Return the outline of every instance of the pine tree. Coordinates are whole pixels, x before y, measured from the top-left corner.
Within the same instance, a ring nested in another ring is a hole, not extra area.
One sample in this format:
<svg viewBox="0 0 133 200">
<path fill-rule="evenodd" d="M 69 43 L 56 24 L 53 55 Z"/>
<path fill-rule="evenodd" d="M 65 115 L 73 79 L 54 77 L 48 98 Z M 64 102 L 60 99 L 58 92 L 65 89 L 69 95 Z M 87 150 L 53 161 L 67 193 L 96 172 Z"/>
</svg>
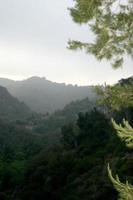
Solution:
<svg viewBox="0 0 133 200">
<path fill-rule="evenodd" d="M 126 146 L 130 148 L 133 148 L 133 129 L 128 122 L 129 121 L 123 120 L 123 125 L 121 124 L 118 125 L 115 121 L 115 120 L 112 119 L 113 127 L 114 127 L 119 138 L 126 143 Z"/>
<path fill-rule="evenodd" d="M 117 174 L 115 179 L 112 175 L 112 172 L 108 164 L 108 174 L 111 181 L 115 189 L 118 191 L 119 195 L 119 200 L 133 200 L 133 186 L 126 181 L 126 184 L 123 184 L 119 179 L 118 175 Z M 118 125 L 115 121 L 115 120 L 112 119 L 113 127 L 114 127 L 119 138 L 126 143 L 127 147 L 132 148 L 133 148 L 133 129 L 128 122 L 129 121 L 123 120 L 123 125 L 121 124 Z"/>
<path fill-rule="evenodd" d="M 80 41 L 69 41 L 69 49 L 85 49 L 87 53 L 92 53 L 98 60 L 104 59 L 111 60 L 112 66 L 115 68 L 120 67 L 123 63 L 124 59 L 124 55 L 127 54 L 132 58 L 133 56 L 133 6 L 133 0 L 125 0 L 127 1 L 121 0 L 74 0 L 75 3 L 73 8 L 70 8 L 70 13 L 74 21 L 79 24 L 86 24 L 94 34 L 95 37 L 94 42 L 88 41 L 84 42 Z"/>
<path fill-rule="evenodd" d="M 133 186 L 126 181 L 126 183 L 124 184 L 120 181 L 118 176 L 117 174 L 115 179 L 112 175 L 112 172 L 109 165 L 108 166 L 108 174 L 111 181 L 114 187 L 118 192 L 119 194 L 119 198 L 117 199 L 122 200 L 133 200 Z"/>
<path fill-rule="evenodd" d="M 106 106 L 111 110 L 118 110 L 116 111 L 123 109 L 121 108 L 125 108 L 132 107 L 133 105 L 133 78 L 131 78 L 131 80 L 127 85 L 126 83 L 124 84 L 119 83 L 112 86 L 105 85 L 104 87 L 97 86 L 96 89 L 96 91 L 99 97 L 99 103 Z"/>
<path fill-rule="evenodd" d="M 69 48 L 73 50 L 78 49 L 85 49 L 87 53 L 93 54 L 96 58 L 100 60 L 105 59 L 110 60 L 113 67 L 117 68 L 123 65 L 124 59 L 124 55 L 128 55 L 133 59 L 133 0 L 80 0 L 74 0 L 74 7 L 70 9 L 70 13 L 74 21 L 79 24 L 86 24 L 94 34 L 95 37 L 93 41 L 84 41 L 86 42 L 71 40 L 68 42 Z M 102 100 L 114 108 L 118 110 L 126 105 L 131 106 L 133 105 L 133 87 L 131 87 L 127 94 L 126 88 L 119 86 L 116 88 L 109 88 L 106 94 Z M 108 167 L 109 176 L 115 188 L 119 193 L 119 200 L 133 200 L 133 186 L 127 183 L 125 184 L 121 183 L 118 176 L 114 179 L 111 172 L 110 168 Z M 113 121 L 114 128 L 115 128 L 119 137 L 126 142 L 126 145 L 131 148 L 133 148 L 133 130 L 127 121 L 123 120 L 123 125 L 118 125 Z"/>
</svg>

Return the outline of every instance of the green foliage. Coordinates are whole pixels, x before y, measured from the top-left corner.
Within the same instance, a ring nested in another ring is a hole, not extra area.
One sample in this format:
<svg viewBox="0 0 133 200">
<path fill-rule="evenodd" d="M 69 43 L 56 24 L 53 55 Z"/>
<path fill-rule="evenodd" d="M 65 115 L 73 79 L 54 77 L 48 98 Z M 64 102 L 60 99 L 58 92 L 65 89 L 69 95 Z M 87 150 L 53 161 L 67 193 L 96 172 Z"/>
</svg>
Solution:
<svg viewBox="0 0 133 200">
<path fill-rule="evenodd" d="M 119 83 L 112 86 L 98 87 L 96 87 L 96 91 L 100 98 L 99 97 L 99 102 L 100 104 L 105 106 L 109 109 L 110 108 L 112 110 L 118 110 L 132 106 L 133 106 L 133 77 L 129 78 L 129 82 L 128 79 L 121 80 Z"/>
<path fill-rule="evenodd" d="M 93 142 L 93 144 L 95 140 L 95 145 L 99 144 L 100 140 L 101 141 L 103 145 L 104 143 L 109 137 L 109 131 L 111 131 L 112 130 L 108 120 L 105 116 L 105 115 L 99 112 L 98 110 L 94 109 L 92 112 L 83 114 L 84 113 L 80 113 L 79 116 L 78 121 L 77 119 L 77 124 L 81 130 L 82 135 L 81 133 L 79 136 L 79 141 L 81 141 L 83 137 L 83 141 L 89 135 Z M 108 132 L 107 130 L 108 128 Z"/>
<path fill-rule="evenodd" d="M 15 98 L 12 96 L 10 94 L 7 90 L 6 88 L 0 86 L 0 118 L 5 118 L 3 119 L 12 121 L 19 120 L 23 120 L 23 121 L 28 117 L 33 114 L 32 113 L 32 112 L 29 107 L 24 104 L 23 102 L 19 102 L 17 98 Z"/>
<path fill-rule="evenodd" d="M 69 40 L 69 49 L 85 49 L 87 53 L 91 53 L 96 56 L 96 58 L 100 60 L 103 59 L 111 60 L 113 68 L 119 68 L 123 63 L 124 59 L 124 55 L 127 54 L 133 58 L 133 24 L 132 20 L 133 16 L 133 1 L 131 0 L 124 1 L 122 0 L 74 0 L 75 4 L 73 8 L 70 8 L 70 12 L 73 19 L 76 23 L 89 25 L 90 30 L 94 33 L 95 37 L 94 42 L 88 42 L 73 41 Z"/>
<path fill-rule="evenodd" d="M 73 101 L 69 104 L 65 106 L 63 110 L 58 110 L 51 115 L 50 115 L 45 118 L 41 120 L 40 121 L 35 127 L 35 131 L 39 133 L 45 134 L 55 132 L 59 132 L 59 129 L 63 126 L 67 124 L 72 123 L 76 121 L 78 117 L 78 113 L 81 112 L 90 112 L 96 105 L 95 101 L 91 101 L 87 98 L 86 98 L 82 100 Z"/>
<path fill-rule="evenodd" d="M 66 148 L 71 149 L 76 148 L 78 144 L 77 138 L 79 134 L 79 129 L 76 125 L 72 124 L 68 124 L 68 125 L 62 127 L 62 132 L 61 130 L 62 137 L 62 141 L 61 141 Z"/>
<path fill-rule="evenodd" d="M 9 200 L 13 199 L 14 200 L 16 195 L 17 191 L 19 188 L 23 183 L 25 171 L 27 167 L 27 165 L 30 159 L 41 151 L 44 146 L 44 141 L 42 137 L 26 129 L 25 126 L 19 125 L 19 126 L 13 123 L 8 123 L 10 122 L 3 120 L 5 119 L 1 119 L 0 122 L 0 199 Z"/>
<path fill-rule="evenodd" d="M 116 174 L 116 178 L 113 177 L 112 174 L 111 170 L 108 164 L 108 174 L 111 181 L 114 187 L 118 192 L 119 194 L 119 200 L 133 200 L 133 186 L 126 181 L 126 183 L 124 184 L 120 181 L 118 176 Z"/>
<path fill-rule="evenodd" d="M 112 122 L 117 134 L 120 138 L 120 139 L 126 143 L 127 147 L 132 148 L 133 148 L 133 129 L 128 122 L 129 121 L 123 120 L 123 126 L 120 124 L 119 126 L 112 118 Z"/>
<path fill-rule="evenodd" d="M 61 146 L 57 146 L 57 147 L 48 151 L 40 153 L 40 154 L 33 158 L 33 160 L 29 163 L 27 171 L 23 188 L 23 193 L 21 194 L 22 200 L 41 200 L 45 199 L 60 200 L 80 200 L 82 197 L 84 200 L 91 199 L 89 200 L 103 199 L 107 197 L 109 200 L 113 200 L 116 195 L 108 184 L 108 179 L 106 176 L 105 163 L 108 156 L 112 156 L 119 152 L 122 154 L 122 150 L 119 150 L 114 147 L 121 145 L 112 133 L 112 127 L 109 120 L 105 117 L 105 115 L 96 110 L 89 113 L 80 113 L 79 117 L 77 121 L 77 125 L 73 124 L 69 124 L 62 128 Z M 101 184 L 104 187 L 101 190 Z"/>
<path fill-rule="evenodd" d="M 126 103 L 125 107 L 127 106 L 131 106 L 133 103 L 132 92 L 132 88 L 130 84 L 127 88 L 126 86 L 126 88 L 120 85 L 117 86 L 121 89 L 120 90 L 116 90 L 116 93 L 114 93 L 114 89 L 118 89 L 116 85 L 113 89 L 110 90 L 111 101 L 112 99 L 111 105 L 113 105 L 113 108 L 117 108 L 124 107 L 124 103 Z M 133 148 L 133 130 L 128 121 L 124 120 L 123 121 L 123 125 L 119 124 L 119 125 L 114 121 L 116 120 L 112 120 L 113 125 L 114 129 L 115 127 L 116 133 L 121 140 L 125 142 L 127 147 L 132 148 Z M 126 184 L 121 183 L 118 176 L 117 175 L 115 180 L 113 177 L 110 169 L 108 165 L 108 172 L 110 179 L 111 180 L 113 184 L 115 189 L 119 192 L 119 199 L 122 200 L 132 200 L 133 198 L 133 186 L 127 183 L 126 181 Z M 107 96 L 104 100 L 106 99 L 107 101 Z M 109 89 L 108 90 L 109 92 Z"/>
<path fill-rule="evenodd" d="M 20 101 L 24 101 L 31 109 L 32 110 L 38 113 L 46 114 L 47 116 L 47 113 L 52 113 L 58 109 L 63 109 L 65 105 L 71 102 L 71 101 L 75 101 L 78 99 L 82 99 L 88 97 L 92 100 L 94 99 L 95 101 L 95 96 L 94 87 L 92 86 L 83 86 L 81 87 L 77 85 L 73 85 L 69 84 L 67 85 L 64 83 L 55 83 L 48 80 L 44 78 L 36 77 L 32 77 L 28 79 L 21 81 L 14 81 L 7 79 L 0 78 L 0 85 L 6 87 L 11 94 L 16 96 Z M 22 110 L 20 113 L 21 114 Z"/>
<path fill-rule="evenodd" d="M 53 114 L 44 116 L 39 114 L 28 115 L 26 120 L 18 120 L 12 123 L 2 118 L 0 121 L 0 200 L 42 200 L 46 199 L 57 200 L 95 200 L 104 199 L 113 200 L 117 198 L 117 194 L 112 188 L 109 182 L 106 171 L 105 163 L 111 162 L 115 169 L 119 168 L 119 174 L 123 179 L 126 173 L 128 179 L 132 184 L 132 154 L 131 149 L 127 150 L 123 144 L 114 132 L 118 131 L 123 140 L 125 140 L 128 144 L 132 141 L 126 132 L 130 132 L 132 135 L 132 128 L 125 120 L 123 125 L 118 125 L 114 121 L 116 131 L 114 128 L 110 122 L 109 116 L 104 114 L 95 108 L 95 102 L 90 102 L 89 99 L 83 99 L 85 100 L 73 102 L 66 106 L 63 110 L 57 111 Z M 128 94 L 129 88 L 132 78 L 129 80 L 124 80 L 119 83 L 119 87 L 127 87 L 127 90 L 120 89 Z M 120 103 L 120 97 L 115 104 L 123 110 L 125 109 L 126 105 Z M 116 180 L 119 184 L 123 186 L 122 190 L 124 191 L 124 184 Z M 128 106 L 131 105 L 125 94 Z M 108 102 L 111 98 L 111 90 L 108 98 Z M 119 111 L 117 116 L 121 117 L 121 113 Z M 112 103 L 114 98 L 112 94 Z"/>
</svg>

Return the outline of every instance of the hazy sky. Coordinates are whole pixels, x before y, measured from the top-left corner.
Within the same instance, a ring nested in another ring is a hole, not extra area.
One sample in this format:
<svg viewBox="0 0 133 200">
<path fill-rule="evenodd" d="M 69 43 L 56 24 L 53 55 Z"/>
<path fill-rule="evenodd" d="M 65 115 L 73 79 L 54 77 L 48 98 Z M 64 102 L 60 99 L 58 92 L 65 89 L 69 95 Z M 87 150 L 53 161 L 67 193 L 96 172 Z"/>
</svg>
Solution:
<svg viewBox="0 0 133 200">
<path fill-rule="evenodd" d="M 123 68 L 117 70 L 113 70 L 110 65 L 110 63 L 97 61 L 93 56 L 87 55 L 80 51 L 72 52 L 66 48 L 68 39 L 88 40 L 92 40 L 93 37 L 91 32 L 89 32 L 87 26 L 80 26 L 74 23 L 69 15 L 69 12 L 67 8 L 71 6 L 73 2 L 72 0 L 4 0 L 0 0 L 0 77 L 5 77 L 15 79 L 23 79 L 32 76 L 41 76 L 53 81 L 84 85 L 102 83 L 113 83 L 120 79 L 133 75 L 133 61 L 127 58 Z"/>
</svg>

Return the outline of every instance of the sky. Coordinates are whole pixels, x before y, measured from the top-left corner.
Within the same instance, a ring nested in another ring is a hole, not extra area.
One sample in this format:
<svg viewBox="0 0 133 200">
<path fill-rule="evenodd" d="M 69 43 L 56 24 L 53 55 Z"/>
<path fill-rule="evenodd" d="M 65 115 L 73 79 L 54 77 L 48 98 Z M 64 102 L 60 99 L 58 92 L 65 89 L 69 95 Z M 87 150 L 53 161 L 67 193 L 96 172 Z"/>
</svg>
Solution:
<svg viewBox="0 0 133 200">
<path fill-rule="evenodd" d="M 94 56 L 85 54 L 85 52 L 75 51 L 74 52 L 67 49 L 67 43 L 69 39 L 88 41 L 92 41 L 94 35 L 89 31 L 88 26 L 75 24 L 69 14 L 68 6 L 70 8 L 73 4 L 73 0 L 0 0 L 0 77 L 4 77 L 16 80 L 21 80 L 33 76 L 38 76 L 45 77 L 49 80 L 56 82 L 62 82 L 81 85 L 102 84 L 106 83 L 111 84 L 116 82 L 122 78 L 126 78 L 133 75 L 133 62 L 127 57 L 123 67 L 114 71 L 109 62 L 105 61 L 100 62 L 96 60 Z"/>
</svg>

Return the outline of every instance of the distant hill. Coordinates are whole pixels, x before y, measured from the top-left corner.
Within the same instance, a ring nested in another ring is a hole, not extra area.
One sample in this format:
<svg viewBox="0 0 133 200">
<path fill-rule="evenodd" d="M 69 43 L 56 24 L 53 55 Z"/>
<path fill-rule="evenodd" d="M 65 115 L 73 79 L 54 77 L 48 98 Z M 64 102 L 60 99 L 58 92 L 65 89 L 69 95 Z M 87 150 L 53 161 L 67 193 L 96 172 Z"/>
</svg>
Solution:
<svg viewBox="0 0 133 200">
<path fill-rule="evenodd" d="M 60 132 L 62 126 L 66 125 L 67 124 L 76 122 L 77 118 L 78 120 L 78 115 L 79 113 L 83 113 L 87 112 L 90 113 L 97 105 L 95 104 L 97 103 L 93 101 L 93 102 L 88 99 L 88 98 L 84 98 L 86 99 L 74 101 L 68 104 L 64 107 L 64 109 L 56 111 L 52 114 L 51 115 L 47 115 L 41 120 L 39 122 L 35 128 L 35 131 L 39 133 L 47 134 L 52 133 Z"/>
<path fill-rule="evenodd" d="M 27 106 L 22 102 L 18 102 L 20 101 L 16 98 L 15 98 L 11 95 L 10 94 L 5 87 L 0 86 L 0 118 L 3 118 L 9 120 L 24 120 L 24 118 L 26 118 L 31 115 L 32 111 L 31 113 L 30 107 L 29 109 L 28 106 Z"/>
<path fill-rule="evenodd" d="M 29 79 L 21 81 L 15 81 L 3 78 L 0 78 L 0 85 L 1 85 L 7 88 L 13 96 L 17 97 L 20 101 L 24 101 L 31 109 L 37 112 L 44 113 L 49 112 L 49 113 L 53 112 L 58 109 L 63 109 L 65 105 L 71 102 L 72 101 L 79 100 L 83 99 L 87 97 L 91 100 L 95 99 L 96 95 L 93 86 L 79 86 L 75 85 L 75 86 L 71 85 L 67 85 L 63 83 L 57 83 L 44 79 L 46 78 L 34 77 L 29 78 Z"/>
</svg>

